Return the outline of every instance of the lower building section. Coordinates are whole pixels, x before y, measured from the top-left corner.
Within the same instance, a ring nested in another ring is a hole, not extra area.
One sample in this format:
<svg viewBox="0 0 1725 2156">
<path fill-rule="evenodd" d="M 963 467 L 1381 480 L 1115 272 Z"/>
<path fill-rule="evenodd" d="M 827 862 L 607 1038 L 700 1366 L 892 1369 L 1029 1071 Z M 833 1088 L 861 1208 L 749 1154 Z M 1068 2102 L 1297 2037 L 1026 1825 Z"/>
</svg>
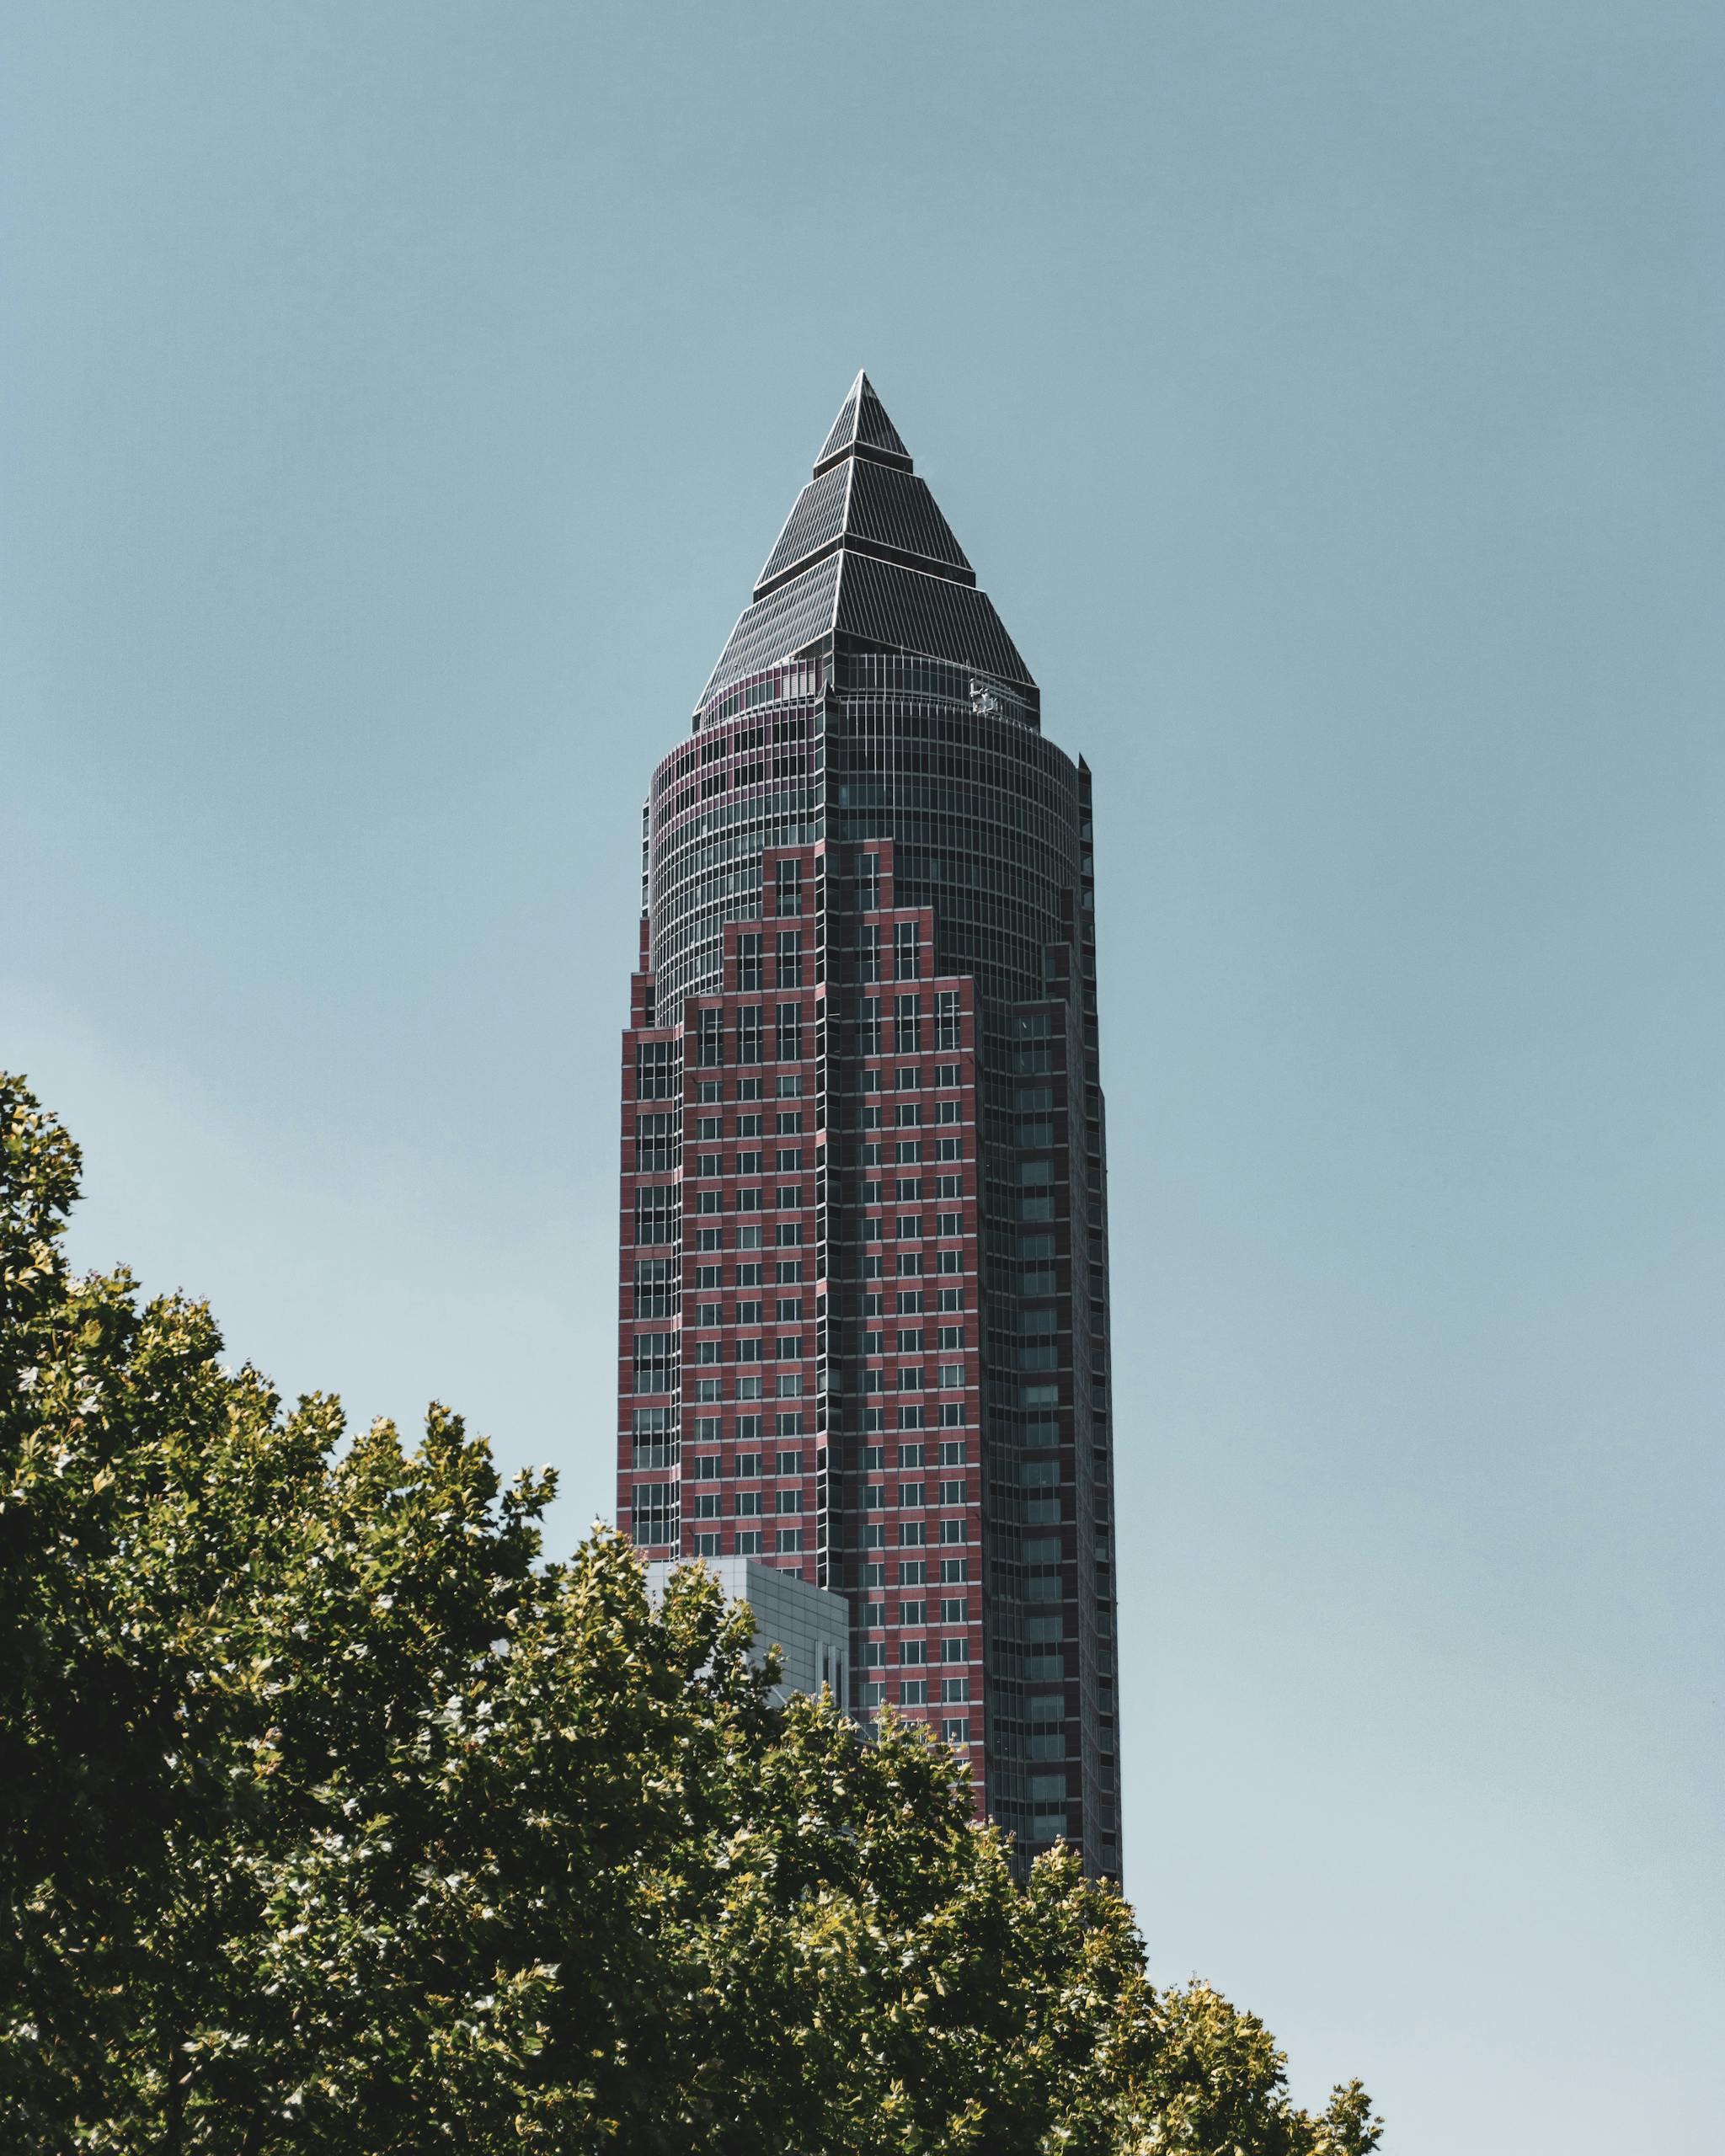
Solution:
<svg viewBox="0 0 1725 2156">
<path fill-rule="evenodd" d="M 1013 1830 L 1023 1852 L 1070 1838 L 1099 1871 L 1119 1867 L 1100 1203 L 1085 1163 L 1085 1043 L 1071 951 L 1051 953 L 1044 999 L 1001 1009 L 980 996 L 974 976 L 940 971 L 934 908 L 899 899 L 891 841 L 836 850 L 820 842 L 762 854 L 757 913 L 724 922 L 718 980 L 667 1011 L 644 958 L 624 1046 L 618 1518 L 649 1558 L 697 1557 L 754 1582 L 753 1607 L 766 1571 L 845 1615 L 845 1705 L 866 1723 L 887 1707 L 959 1750 L 969 1765 L 980 1807 Z"/>
</svg>

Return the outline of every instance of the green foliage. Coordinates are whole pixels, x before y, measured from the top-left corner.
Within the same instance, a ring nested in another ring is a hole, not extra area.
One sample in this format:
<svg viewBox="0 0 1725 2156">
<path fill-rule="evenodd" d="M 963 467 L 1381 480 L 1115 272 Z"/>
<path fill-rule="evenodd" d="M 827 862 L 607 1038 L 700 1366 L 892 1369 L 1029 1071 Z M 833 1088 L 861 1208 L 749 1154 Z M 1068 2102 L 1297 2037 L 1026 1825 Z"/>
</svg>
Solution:
<svg viewBox="0 0 1725 2156">
<path fill-rule="evenodd" d="M 290 2152 L 362 2156 L 431 2149 L 939 2156 L 1188 2151 L 1231 2156 L 1366 2156 L 1380 2134 L 1357 2084 L 1315 2120 L 1288 2103 L 1282 2059 L 1263 2027 L 1202 1985 L 1156 1993 L 1127 1908 L 1059 1852 L 1016 1882 L 1000 1836 L 974 1823 L 963 1769 L 918 1731 L 890 1723 L 868 1742 L 824 1700 L 773 1709 L 748 1657 L 748 1621 L 692 1566 L 654 1609 L 628 1544 L 597 1529 L 566 1566 L 541 1560 L 549 1475 L 499 1482 L 486 1445 L 437 1406 L 412 1451 L 382 1422 L 348 1444 L 338 1403 L 312 1396 L 288 1412 L 254 1370 L 226 1370 L 209 1310 L 176 1296 L 142 1302 L 128 1274 L 72 1278 L 60 1239 L 78 1175 L 77 1149 L 19 1082 L 0 1080 L 0 2145 L 22 2152 Z"/>
</svg>

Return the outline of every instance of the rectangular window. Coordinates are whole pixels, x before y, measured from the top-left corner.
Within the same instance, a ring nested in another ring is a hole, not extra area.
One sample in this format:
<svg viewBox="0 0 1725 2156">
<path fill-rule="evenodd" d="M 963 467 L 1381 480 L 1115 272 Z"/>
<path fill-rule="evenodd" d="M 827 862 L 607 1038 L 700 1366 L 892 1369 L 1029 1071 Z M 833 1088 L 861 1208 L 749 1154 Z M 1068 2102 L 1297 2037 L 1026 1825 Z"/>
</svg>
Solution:
<svg viewBox="0 0 1725 2156">
<path fill-rule="evenodd" d="M 902 1680 L 900 1686 L 900 1703 L 904 1705 L 924 1705 L 927 1700 L 927 1685 L 925 1679 L 911 1680 Z"/>
<path fill-rule="evenodd" d="M 922 1545 L 924 1540 L 924 1524 L 919 1521 L 908 1521 L 899 1524 L 899 1543 L 900 1547 L 916 1547 Z"/>
<path fill-rule="evenodd" d="M 667 1318 L 676 1314 L 678 1300 L 675 1261 L 666 1258 L 637 1260 L 634 1268 L 634 1315 L 638 1318 Z"/>
<path fill-rule="evenodd" d="M 758 933 L 740 934 L 737 943 L 739 991 L 745 993 L 759 990 L 762 985 L 762 938 Z"/>
<path fill-rule="evenodd" d="M 946 1678 L 943 1680 L 942 1693 L 943 1701 L 947 1703 L 968 1703 L 969 1697 L 969 1680 L 968 1677 Z"/>
<path fill-rule="evenodd" d="M 762 1536 L 759 1530 L 740 1530 L 736 1534 L 734 1542 L 734 1553 L 743 1556 L 756 1556 L 761 1554 Z"/>
<path fill-rule="evenodd" d="M 698 1040 L 697 1061 L 702 1066 L 716 1067 L 723 1064 L 723 1041 L 724 1014 L 721 1008 L 702 1008 L 698 1014 Z"/>
<path fill-rule="evenodd" d="M 637 1484 L 632 1494 L 631 1536 L 638 1545 L 659 1546 L 671 1544 L 678 1530 L 677 1485 L 670 1483 Z"/>
<path fill-rule="evenodd" d="M 872 853 L 862 855 L 858 861 L 857 871 L 856 905 L 860 911 L 877 910 L 880 903 L 880 882 L 879 856 Z"/>
<path fill-rule="evenodd" d="M 802 986 L 803 981 L 802 939 L 799 931 L 780 931 L 777 939 L 777 985 L 781 988 Z"/>
<path fill-rule="evenodd" d="M 919 1048 L 919 1029 L 920 1014 L 918 1000 L 915 993 L 898 995 L 895 1001 L 895 1049 L 899 1054 L 916 1053 Z"/>
<path fill-rule="evenodd" d="M 799 1061 L 804 1054 L 802 1009 L 797 1003 L 779 1004 L 777 1011 L 776 1050 L 778 1060 L 787 1062 Z"/>
<path fill-rule="evenodd" d="M 800 914 L 802 904 L 802 867 L 800 862 L 794 860 L 782 860 L 775 864 L 775 912 L 781 916 Z"/>
<path fill-rule="evenodd" d="M 762 1059 L 762 1012 L 759 1006 L 740 1007 L 738 1012 L 738 1061 L 742 1064 L 758 1064 Z"/>
<path fill-rule="evenodd" d="M 637 1080 L 636 1092 L 638 1099 L 676 1097 L 676 1048 L 672 1042 L 641 1042 L 637 1048 Z"/>
<path fill-rule="evenodd" d="M 781 1529 L 776 1532 L 776 1550 L 778 1554 L 790 1554 L 801 1552 L 804 1547 L 804 1530 L 800 1529 Z"/>
<path fill-rule="evenodd" d="M 900 980 L 916 979 L 919 974 L 918 927 L 915 921 L 898 923 L 895 933 L 895 978 Z"/>
<path fill-rule="evenodd" d="M 879 926 L 865 923 L 858 930 L 857 951 L 857 979 L 864 983 L 878 981 L 881 977 Z"/>
<path fill-rule="evenodd" d="M 899 1657 L 901 1664 L 908 1666 L 921 1666 L 927 1661 L 926 1643 L 923 1640 L 900 1640 Z"/>
<path fill-rule="evenodd" d="M 634 1238 L 636 1244 L 649 1246 L 674 1243 L 680 1239 L 680 1213 L 677 1188 L 673 1185 L 640 1186 L 636 1193 Z"/>
<path fill-rule="evenodd" d="M 631 1422 L 633 1464 L 636 1468 L 662 1469 L 676 1465 L 679 1454 L 679 1443 L 676 1408 L 658 1407 L 633 1410 Z"/>
<path fill-rule="evenodd" d="M 669 1112 L 638 1113 L 635 1132 L 635 1166 L 638 1171 L 668 1171 L 676 1166 L 673 1118 Z"/>
<path fill-rule="evenodd" d="M 935 998 L 935 1047 L 937 1051 L 957 1049 L 960 1044 L 960 995 L 956 991 L 939 991 Z"/>
<path fill-rule="evenodd" d="M 881 1051 L 881 1001 L 877 995 L 861 999 L 858 1010 L 857 1039 L 858 1054 L 866 1056 L 879 1055 Z"/>
<path fill-rule="evenodd" d="M 633 1390 L 639 1394 L 672 1390 L 676 1384 L 679 1335 L 672 1331 L 638 1331 L 633 1342 Z"/>
</svg>

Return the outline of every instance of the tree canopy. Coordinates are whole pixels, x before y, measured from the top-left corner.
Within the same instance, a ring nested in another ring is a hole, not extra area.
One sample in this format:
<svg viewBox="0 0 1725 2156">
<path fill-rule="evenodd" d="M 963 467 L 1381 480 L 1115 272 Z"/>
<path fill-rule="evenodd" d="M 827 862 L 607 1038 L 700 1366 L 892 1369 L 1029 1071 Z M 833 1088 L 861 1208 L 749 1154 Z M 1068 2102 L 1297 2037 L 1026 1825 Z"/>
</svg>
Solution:
<svg viewBox="0 0 1725 2156">
<path fill-rule="evenodd" d="M 254 1369 L 227 1369 L 210 1310 L 177 1294 L 145 1300 L 128 1272 L 73 1276 L 61 1240 L 80 1175 L 77 1147 L 20 1081 L 0 1077 L 0 2143 L 11 2150 L 387 2156 L 437 2148 L 734 2156 L 1365 2155 L 1381 2132 L 1357 2082 L 1314 2116 L 1293 2105 L 1269 2032 L 1204 1984 L 1153 1988 L 1128 1907 L 1058 1850 L 1016 1879 L 1003 1838 L 974 1821 L 964 1767 L 920 1731 L 887 1721 L 868 1739 L 823 1697 L 775 1707 L 750 1656 L 750 1623 L 697 1566 L 681 1572 L 656 1605 L 628 1542 L 598 1528 L 564 1565 L 542 1556 L 548 1472 L 500 1479 L 488 1444 L 436 1406 L 411 1449 L 387 1422 L 350 1438 L 336 1399 L 306 1396 L 289 1411 Z"/>
</svg>

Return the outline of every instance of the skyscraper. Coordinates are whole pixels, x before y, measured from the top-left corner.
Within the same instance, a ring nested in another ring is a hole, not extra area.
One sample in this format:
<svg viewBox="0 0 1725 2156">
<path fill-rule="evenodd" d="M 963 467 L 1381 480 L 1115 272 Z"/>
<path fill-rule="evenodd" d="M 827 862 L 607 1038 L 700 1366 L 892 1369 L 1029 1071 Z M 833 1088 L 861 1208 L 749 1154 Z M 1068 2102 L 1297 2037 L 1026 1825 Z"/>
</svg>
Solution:
<svg viewBox="0 0 1725 2156">
<path fill-rule="evenodd" d="M 1064 1834 L 1100 1872 L 1119 1868 L 1104 1123 L 1098 1068 L 1090 774 L 1041 734 L 1039 689 L 865 375 L 857 376 L 696 707 L 691 736 L 658 764 L 644 812 L 641 944 L 622 1059 L 619 1518 L 646 1555 L 753 1558 L 845 1598 L 850 1614 L 850 1708 L 866 1721 L 888 1703 L 964 1751 L 983 1807 L 1031 1851 Z"/>
</svg>

